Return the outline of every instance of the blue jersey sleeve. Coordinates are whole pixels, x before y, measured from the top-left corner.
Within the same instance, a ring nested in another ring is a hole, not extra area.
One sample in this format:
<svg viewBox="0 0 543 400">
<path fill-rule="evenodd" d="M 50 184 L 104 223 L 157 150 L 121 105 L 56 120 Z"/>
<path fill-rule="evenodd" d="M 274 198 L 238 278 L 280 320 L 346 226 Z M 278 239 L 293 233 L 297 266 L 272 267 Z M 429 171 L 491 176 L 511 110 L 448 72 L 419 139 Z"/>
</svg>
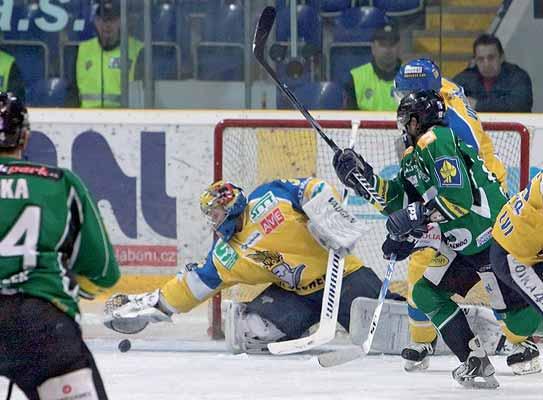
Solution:
<svg viewBox="0 0 543 400">
<path fill-rule="evenodd" d="M 479 144 L 476 137 L 475 133 L 469 123 L 458 113 L 452 108 L 447 109 L 447 117 L 449 121 L 449 128 L 451 128 L 455 134 L 457 136 L 465 142 L 475 148 L 476 151 L 479 152 Z"/>
<path fill-rule="evenodd" d="M 312 178 L 303 178 L 299 179 L 287 179 L 275 180 L 264 184 L 258 187 L 249 195 L 248 200 L 250 202 L 256 199 L 263 198 L 270 192 L 277 198 L 290 202 L 295 210 L 302 210 L 301 204 L 302 206 L 303 193 L 307 183 Z"/>
</svg>

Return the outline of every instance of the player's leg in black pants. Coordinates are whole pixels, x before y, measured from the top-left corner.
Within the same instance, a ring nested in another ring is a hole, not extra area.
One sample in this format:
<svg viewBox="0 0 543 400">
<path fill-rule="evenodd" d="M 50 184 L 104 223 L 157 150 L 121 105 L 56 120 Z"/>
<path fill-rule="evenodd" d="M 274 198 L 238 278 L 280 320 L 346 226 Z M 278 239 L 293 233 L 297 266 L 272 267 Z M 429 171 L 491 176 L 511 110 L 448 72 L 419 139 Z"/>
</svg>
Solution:
<svg viewBox="0 0 543 400">
<path fill-rule="evenodd" d="M 39 400 L 37 387 L 50 378 L 56 377 L 85 368 L 91 368 L 94 386 L 100 400 L 108 400 L 103 383 L 91 353 L 83 341 L 79 325 L 70 317 L 65 314 L 50 303 L 39 298 L 27 297 L 18 294 L 11 296 L 0 296 L 0 375 L 5 376 L 16 384 L 30 400 Z"/>
<path fill-rule="evenodd" d="M 313 325 L 319 322 L 322 303 L 323 289 L 311 294 L 302 296 L 290 291 L 282 289 L 272 284 L 263 292 L 247 305 L 247 313 L 254 313 L 271 322 L 286 335 L 280 340 L 289 340 L 299 338 Z M 350 274 L 343 279 L 338 316 L 338 322 L 348 330 L 350 321 L 350 309 L 352 301 L 358 297 L 377 298 L 382 284 L 380 280 L 371 269 L 364 267 Z M 388 293 L 387 297 L 399 300 L 405 300 L 403 297 Z"/>
</svg>

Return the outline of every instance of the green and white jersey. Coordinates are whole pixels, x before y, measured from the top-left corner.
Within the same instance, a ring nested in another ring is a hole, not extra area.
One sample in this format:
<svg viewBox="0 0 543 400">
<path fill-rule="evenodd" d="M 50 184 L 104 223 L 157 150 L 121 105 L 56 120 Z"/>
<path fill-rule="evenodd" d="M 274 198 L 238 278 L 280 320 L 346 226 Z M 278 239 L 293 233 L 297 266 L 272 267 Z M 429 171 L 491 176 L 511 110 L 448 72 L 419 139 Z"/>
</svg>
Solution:
<svg viewBox="0 0 543 400">
<path fill-rule="evenodd" d="M 80 279 L 94 286 L 102 288 L 113 286 L 119 278 L 120 272 L 107 234 L 98 211 L 86 187 L 76 175 L 68 170 L 6 158 L 0 158 L 0 293 L 7 295 L 18 293 L 46 299 L 78 321 L 79 316 L 78 299 L 79 287 L 75 281 Z"/>
<path fill-rule="evenodd" d="M 418 139 L 416 147 L 410 147 L 406 152 L 401 162 L 401 168 L 396 178 L 388 181 L 378 177 L 374 183 L 377 190 L 386 200 L 387 206 L 384 213 L 388 214 L 404 207 L 410 202 L 422 199 L 426 203 L 433 199 L 436 207 L 446 219 L 440 225 L 442 232 L 451 248 L 461 254 L 470 255 L 478 253 L 490 246 L 491 230 L 497 215 L 506 201 L 506 197 L 494 175 L 486 169 L 476 150 L 459 139 L 450 128 L 442 127 L 434 127 Z"/>
</svg>

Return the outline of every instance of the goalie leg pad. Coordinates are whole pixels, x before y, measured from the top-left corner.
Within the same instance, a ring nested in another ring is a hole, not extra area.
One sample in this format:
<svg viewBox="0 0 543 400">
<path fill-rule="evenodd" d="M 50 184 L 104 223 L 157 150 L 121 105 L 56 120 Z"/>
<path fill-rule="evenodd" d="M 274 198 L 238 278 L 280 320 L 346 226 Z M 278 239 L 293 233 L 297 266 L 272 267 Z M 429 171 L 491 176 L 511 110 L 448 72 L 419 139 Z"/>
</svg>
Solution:
<svg viewBox="0 0 543 400">
<path fill-rule="evenodd" d="M 93 400 L 100 400 L 97 393 L 94 382 L 91 368 L 83 368 L 60 376 L 48 379 L 37 388 L 40 400 L 62 400 L 70 398 L 70 399 Z"/>
<path fill-rule="evenodd" d="M 253 354 L 257 354 L 268 353 L 267 344 L 278 340 L 285 336 L 273 323 L 254 313 L 247 313 L 247 307 L 244 303 L 226 302 L 225 339 L 227 349 L 234 354 L 244 353 Z"/>
<path fill-rule="evenodd" d="M 379 321 L 371 349 L 372 353 L 377 353 L 394 354 L 399 355 L 402 351 L 409 343 L 408 317 L 406 303 L 404 302 L 386 299 L 384 303 Z M 351 315 L 349 331 L 354 344 L 361 345 L 367 337 L 375 308 L 378 302 L 374 299 L 359 297 L 354 300 L 351 305 Z"/>
</svg>

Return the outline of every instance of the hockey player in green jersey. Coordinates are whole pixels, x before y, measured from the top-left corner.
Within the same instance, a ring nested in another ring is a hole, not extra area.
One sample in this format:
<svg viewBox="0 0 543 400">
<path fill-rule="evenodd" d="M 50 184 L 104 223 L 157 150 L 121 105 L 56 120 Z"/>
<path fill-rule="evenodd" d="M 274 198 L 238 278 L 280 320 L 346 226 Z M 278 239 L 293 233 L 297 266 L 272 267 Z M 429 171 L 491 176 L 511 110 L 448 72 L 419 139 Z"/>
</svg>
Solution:
<svg viewBox="0 0 543 400">
<path fill-rule="evenodd" d="M 386 258 L 395 253 L 401 260 L 412 252 L 402 242 L 409 238 L 420 238 L 429 228 L 438 232 L 437 237 L 443 236 L 447 244 L 440 244 L 440 238 L 433 244 L 440 253 L 442 262 L 438 265 L 430 265 L 413 289 L 413 299 L 419 309 L 425 313 L 440 332 L 445 342 L 462 363 L 453 372 L 454 379 L 464 386 L 494 388 L 499 385 L 494 376 L 494 370 L 478 338 L 473 334 L 464 314 L 451 297 L 455 293 L 464 297 L 475 284 L 482 279 L 490 297 L 492 308 L 500 311 L 528 306 L 523 300 L 495 277 L 490 268 L 489 253 L 492 225 L 501 208 L 506 201 L 506 197 L 494 175 L 488 171 L 474 149 L 460 140 L 447 125 L 444 102 L 437 92 L 430 90 L 408 94 L 400 103 L 397 114 L 398 124 L 407 146 L 397 177 L 392 180 L 386 180 L 374 174 L 371 165 L 355 152 L 349 149 L 337 153 L 333 160 L 336 172 L 343 183 L 352 188 L 361 196 L 369 197 L 358 181 L 362 175 L 387 202 L 383 214 L 388 215 L 387 226 L 389 236 L 382 247 Z"/>
<path fill-rule="evenodd" d="M 90 352 L 83 341 L 79 324 L 80 314 L 78 305 L 79 297 L 91 298 L 103 288 L 112 287 L 120 277 L 119 268 L 100 216 L 86 187 L 75 174 L 66 169 L 22 161 L 22 154 L 29 137 L 29 126 L 26 108 L 22 102 L 8 94 L 0 93 L 0 221 L 0 374 L 14 382 L 30 400 L 46 400 L 67 398 L 66 388 L 70 388 L 69 397 L 93 400 L 106 400 L 107 396 L 98 370 Z"/>
</svg>

